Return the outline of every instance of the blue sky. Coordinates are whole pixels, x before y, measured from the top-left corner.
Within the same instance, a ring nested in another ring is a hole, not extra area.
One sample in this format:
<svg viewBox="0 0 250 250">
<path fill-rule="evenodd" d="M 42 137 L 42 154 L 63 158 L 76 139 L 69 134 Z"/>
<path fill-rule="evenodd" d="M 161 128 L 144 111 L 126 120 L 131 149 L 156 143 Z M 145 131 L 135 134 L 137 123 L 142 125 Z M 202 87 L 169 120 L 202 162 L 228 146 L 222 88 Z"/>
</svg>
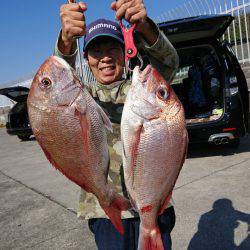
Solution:
<svg viewBox="0 0 250 250">
<path fill-rule="evenodd" d="M 2 1 L 1 4 L 0 27 L 0 54 L 1 58 L 0 63 L 0 85 L 7 82 L 14 80 L 31 73 L 35 73 L 44 60 L 53 53 L 53 49 L 60 27 L 60 20 L 59 11 L 60 5 L 64 3 L 64 1 L 58 0 L 26 0 L 24 1 L 16 0 L 10 1 Z M 100 17 L 112 19 L 114 18 L 114 13 L 110 8 L 111 0 L 86 0 L 88 10 L 86 13 L 86 19 L 88 23 Z M 154 19 L 164 12 L 172 9 L 182 4 L 184 0 L 144 0 L 148 10 L 148 15 Z"/>
</svg>

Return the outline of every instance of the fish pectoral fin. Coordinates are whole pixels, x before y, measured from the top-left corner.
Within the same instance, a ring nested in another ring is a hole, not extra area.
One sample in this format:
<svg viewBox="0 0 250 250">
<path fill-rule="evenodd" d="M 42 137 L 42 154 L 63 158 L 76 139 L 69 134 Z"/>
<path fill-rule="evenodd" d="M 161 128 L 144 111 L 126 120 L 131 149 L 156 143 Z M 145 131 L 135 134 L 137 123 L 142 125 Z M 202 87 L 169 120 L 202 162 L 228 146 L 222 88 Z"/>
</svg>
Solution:
<svg viewBox="0 0 250 250">
<path fill-rule="evenodd" d="M 83 113 L 76 108 L 75 113 L 75 114 L 79 119 L 80 124 L 81 128 L 81 133 L 83 141 L 83 148 L 85 153 L 87 153 L 89 152 L 90 138 L 90 133 L 89 122 L 88 118 L 85 111 L 85 113 Z"/>
<path fill-rule="evenodd" d="M 87 106 L 85 102 L 80 98 L 77 98 L 77 99 L 74 104 L 75 108 L 75 114 L 77 115 L 81 114 L 82 115 L 86 115 L 87 111 Z"/>
<path fill-rule="evenodd" d="M 134 178 L 135 167 L 138 154 L 139 147 L 141 136 L 141 135 L 143 128 L 143 124 L 139 124 L 141 125 L 137 126 L 133 134 L 132 139 L 132 143 L 130 151 L 130 160 L 131 158 L 130 165 L 130 176 L 132 176 Z"/>
<path fill-rule="evenodd" d="M 101 107 L 97 104 L 96 104 L 97 106 L 97 110 L 101 117 L 104 124 L 108 131 L 109 130 L 111 132 L 113 132 L 112 124 L 110 120 L 106 114 Z"/>
</svg>

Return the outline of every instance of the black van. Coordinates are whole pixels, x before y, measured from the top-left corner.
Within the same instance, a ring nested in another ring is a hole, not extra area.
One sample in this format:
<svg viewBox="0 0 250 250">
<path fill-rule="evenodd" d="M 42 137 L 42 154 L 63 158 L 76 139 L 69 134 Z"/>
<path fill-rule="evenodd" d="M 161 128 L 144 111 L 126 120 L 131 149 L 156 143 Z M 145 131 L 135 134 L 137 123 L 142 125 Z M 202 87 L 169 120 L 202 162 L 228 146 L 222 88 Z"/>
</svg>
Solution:
<svg viewBox="0 0 250 250">
<path fill-rule="evenodd" d="M 172 86 L 179 98 L 183 103 L 186 115 L 187 126 L 191 143 L 211 142 L 217 145 L 222 144 L 226 144 L 238 146 L 240 141 L 240 137 L 244 136 L 248 129 L 249 97 L 246 79 L 237 59 L 229 45 L 219 40 L 233 20 L 232 15 L 211 15 L 205 16 L 193 17 L 165 22 L 158 24 L 159 28 L 164 32 L 177 50 L 180 60 L 179 70 L 172 84 Z"/>
</svg>

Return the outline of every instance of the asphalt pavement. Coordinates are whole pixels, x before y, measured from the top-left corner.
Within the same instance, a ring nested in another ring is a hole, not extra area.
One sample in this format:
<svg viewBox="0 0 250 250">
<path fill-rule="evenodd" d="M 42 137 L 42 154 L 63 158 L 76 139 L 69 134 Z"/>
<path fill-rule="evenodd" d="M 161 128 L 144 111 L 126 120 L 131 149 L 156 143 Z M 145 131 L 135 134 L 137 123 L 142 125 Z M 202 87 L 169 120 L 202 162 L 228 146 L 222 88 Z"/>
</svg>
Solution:
<svg viewBox="0 0 250 250">
<path fill-rule="evenodd" d="M 85 222 L 76 218 L 75 211 L 79 194 L 79 188 L 69 181 L 49 164 L 34 138 L 25 142 L 20 141 L 17 137 L 7 135 L 4 128 L 0 128 L 0 249 L 95 249 L 94 239 Z M 188 156 L 175 188 L 174 197 L 177 220 L 172 234 L 174 250 L 181 250 L 185 249 L 194 250 L 231 250 L 235 249 L 244 250 L 250 250 L 250 136 L 246 136 L 242 141 L 238 149 L 212 147 L 200 145 L 190 147 Z"/>
</svg>

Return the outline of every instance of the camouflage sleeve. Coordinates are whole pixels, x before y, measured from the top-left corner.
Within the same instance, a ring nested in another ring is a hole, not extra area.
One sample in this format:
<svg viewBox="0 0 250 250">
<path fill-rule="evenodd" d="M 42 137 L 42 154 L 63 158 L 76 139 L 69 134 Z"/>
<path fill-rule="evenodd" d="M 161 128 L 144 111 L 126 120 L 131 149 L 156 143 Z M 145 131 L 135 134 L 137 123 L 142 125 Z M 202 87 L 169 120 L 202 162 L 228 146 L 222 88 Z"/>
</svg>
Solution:
<svg viewBox="0 0 250 250">
<path fill-rule="evenodd" d="M 162 31 L 161 32 L 157 26 L 157 28 L 159 31 L 159 35 L 157 41 L 151 46 L 149 46 L 145 40 L 140 36 L 138 36 L 139 41 L 141 44 L 143 50 L 147 53 L 149 60 L 153 67 L 155 67 L 168 82 L 172 81 L 179 66 L 179 58 L 177 52 L 171 43 Z M 151 19 L 152 23 L 154 22 Z M 155 22 L 154 25 L 156 25 Z"/>
<path fill-rule="evenodd" d="M 61 33 L 61 30 L 60 32 L 56 42 L 54 50 L 54 55 L 59 57 L 65 60 L 69 65 L 75 69 L 75 65 L 77 54 L 77 50 L 75 47 L 75 50 L 73 54 L 69 55 L 65 55 L 60 52 L 58 48 L 58 41 L 60 37 Z"/>
</svg>

